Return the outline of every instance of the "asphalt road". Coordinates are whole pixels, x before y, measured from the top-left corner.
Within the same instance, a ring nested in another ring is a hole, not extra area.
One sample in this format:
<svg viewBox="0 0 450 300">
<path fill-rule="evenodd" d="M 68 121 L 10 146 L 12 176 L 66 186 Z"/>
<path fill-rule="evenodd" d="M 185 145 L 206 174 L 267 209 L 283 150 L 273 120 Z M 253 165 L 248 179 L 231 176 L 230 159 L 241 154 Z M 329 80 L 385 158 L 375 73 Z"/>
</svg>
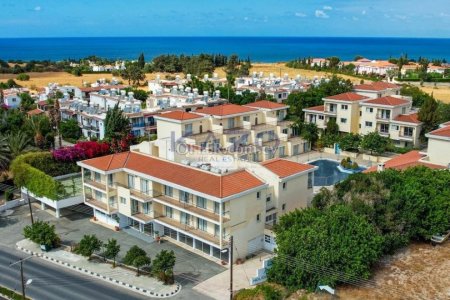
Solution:
<svg viewBox="0 0 450 300">
<path fill-rule="evenodd" d="M 38 300 L 62 300 L 60 299 L 80 300 L 93 299 L 97 300 L 108 299 L 126 299 L 135 300 L 149 299 L 151 298 L 122 289 L 106 283 L 100 280 L 82 275 L 62 267 L 57 266 L 51 263 L 45 262 L 38 258 L 34 257 L 23 262 L 24 269 L 25 281 L 29 279 L 33 279 L 32 283 L 26 288 L 26 294 L 32 298 Z M 14 249 L 7 247 L 0 247 L 0 285 L 7 287 L 21 293 L 20 276 L 20 264 L 9 267 L 10 263 L 26 257 L 26 254 Z"/>
</svg>

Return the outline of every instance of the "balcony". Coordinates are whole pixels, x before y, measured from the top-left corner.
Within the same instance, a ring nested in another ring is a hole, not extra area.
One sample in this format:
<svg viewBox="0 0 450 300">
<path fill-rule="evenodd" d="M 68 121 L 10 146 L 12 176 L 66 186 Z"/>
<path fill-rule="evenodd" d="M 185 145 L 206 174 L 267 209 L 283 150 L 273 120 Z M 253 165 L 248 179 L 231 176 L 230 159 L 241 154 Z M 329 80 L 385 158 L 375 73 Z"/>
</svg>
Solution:
<svg viewBox="0 0 450 300">
<path fill-rule="evenodd" d="M 378 132 L 380 136 L 387 137 L 389 137 L 390 134 L 389 131 L 383 131 L 379 130 Z"/>
<path fill-rule="evenodd" d="M 147 214 L 145 214 L 141 212 L 134 212 L 136 213 L 132 213 L 132 218 L 133 218 L 140 222 L 147 223 L 151 222 L 153 219 L 152 217 Z"/>
<path fill-rule="evenodd" d="M 117 209 L 115 208 L 108 210 L 108 206 L 105 202 L 98 200 L 91 198 L 93 197 L 86 196 L 85 199 L 85 204 L 93 208 L 104 212 L 108 214 L 112 213 L 117 211 Z"/>
<path fill-rule="evenodd" d="M 140 122 L 142 123 L 133 123 L 130 125 L 134 128 L 142 128 L 146 126 L 144 122 Z"/>
<path fill-rule="evenodd" d="M 399 139 L 410 141 L 414 141 L 412 140 L 414 139 L 412 133 L 411 135 L 402 133 L 399 134 Z"/>
<path fill-rule="evenodd" d="M 106 184 L 101 182 L 90 180 L 92 179 L 86 179 L 85 177 L 84 182 L 84 183 L 92 187 L 99 189 L 103 191 L 106 191 Z"/>
<path fill-rule="evenodd" d="M 227 135 L 238 134 L 242 134 L 246 133 L 250 134 L 250 132 L 249 130 L 244 128 L 245 127 L 233 127 L 235 128 L 223 129 L 223 134 L 229 134 Z"/>
<path fill-rule="evenodd" d="M 377 115 L 376 117 L 377 121 L 384 122 L 389 122 L 390 120 L 390 115 Z"/>
<path fill-rule="evenodd" d="M 183 224 L 176 220 L 165 216 L 162 216 L 155 218 L 155 221 L 162 224 L 163 225 L 167 225 L 175 228 L 181 231 L 202 239 L 214 244 L 218 246 L 220 246 L 220 239 L 217 237 L 204 231 L 198 229 L 186 224 Z M 222 242 L 222 246 L 226 245 L 228 243 L 227 242 L 223 240 Z"/>
<path fill-rule="evenodd" d="M 197 207 L 189 203 L 185 203 L 170 197 L 163 195 L 153 198 L 154 201 L 164 205 L 169 205 L 188 213 L 198 215 L 203 218 L 211 220 L 215 222 L 220 222 L 220 216 L 217 214 L 211 211 Z M 224 223 L 230 220 L 225 217 L 221 217 Z"/>
</svg>

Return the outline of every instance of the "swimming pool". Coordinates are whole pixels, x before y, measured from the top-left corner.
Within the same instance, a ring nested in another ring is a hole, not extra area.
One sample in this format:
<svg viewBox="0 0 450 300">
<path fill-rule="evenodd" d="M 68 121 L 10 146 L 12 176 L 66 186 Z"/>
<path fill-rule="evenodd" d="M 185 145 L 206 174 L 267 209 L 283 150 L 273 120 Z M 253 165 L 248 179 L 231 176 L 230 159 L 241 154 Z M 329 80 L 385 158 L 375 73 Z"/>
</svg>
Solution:
<svg viewBox="0 0 450 300">
<path fill-rule="evenodd" d="M 314 186 L 328 186 L 333 185 L 338 182 L 345 180 L 350 174 L 341 171 L 336 167 L 340 164 L 336 161 L 325 159 L 321 159 L 307 163 L 319 167 L 314 173 Z M 361 172 L 367 168 L 359 166 L 358 171 Z"/>
</svg>

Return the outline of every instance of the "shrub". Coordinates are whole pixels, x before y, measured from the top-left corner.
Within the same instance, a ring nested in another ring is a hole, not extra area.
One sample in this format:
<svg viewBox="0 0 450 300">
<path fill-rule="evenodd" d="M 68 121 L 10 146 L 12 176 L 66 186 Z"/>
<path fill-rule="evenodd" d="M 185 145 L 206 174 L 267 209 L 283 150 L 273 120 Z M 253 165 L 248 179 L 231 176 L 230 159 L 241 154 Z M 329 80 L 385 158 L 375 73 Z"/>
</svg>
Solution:
<svg viewBox="0 0 450 300">
<path fill-rule="evenodd" d="M 22 73 L 20 74 L 18 74 L 16 78 L 17 80 L 22 81 L 27 81 L 31 78 L 30 77 L 28 74 Z"/>
<path fill-rule="evenodd" d="M 127 252 L 124 258 L 123 262 L 128 265 L 133 265 L 135 259 L 140 256 L 145 256 L 147 255 L 145 251 L 139 247 L 135 245 L 136 246 L 132 246 Z"/>
<path fill-rule="evenodd" d="M 154 275 L 158 277 L 158 279 L 162 281 L 166 284 L 171 284 L 174 282 L 173 273 L 173 268 L 175 265 L 176 259 L 175 255 L 173 251 L 162 250 L 161 252 L 157 254 L 153 262 L 152 271 Z"/>
<path fill-rule="evenodd" d="M 46 222 L 40 221 L 39 220 L 34 222 L 34 224 L 25 226 L 24 231 L 24 236 L 37 244 L 55 247 L 59 246 L 60 240 L 55 231 L 55 226 L 50 224 Z"/>
<path fill-rule="evenodd" d="M 84 159 L 88 159 L 108 154 L 110 150 L 109 144 L 95 141 L 81 141 L 73 146 L 68 147 L 64 147 L 53 151 L 52 154 L 54 159 L 59 162 L 74 162 L 79 161 Z"/>
<path fill-rule="evenodd" d="M 133 262 L 133 266 L 137 268 L 137 272 L 136 275 L 139 276 L 139 271 L 142 267 L 149 266 L 151 263 L 151 259 L 146 255 L 143 255 L 136 257 Z"/>
<path fill-rule="evenodd" d="M 94 252 L 100 250 L 103 244 L 96 236 L 97 235 L 84 235 L 79 244 L 75 249 L 75 253 L 79 254 L 88 258 L 89 261 L 91 257 Z"/>
</svg>

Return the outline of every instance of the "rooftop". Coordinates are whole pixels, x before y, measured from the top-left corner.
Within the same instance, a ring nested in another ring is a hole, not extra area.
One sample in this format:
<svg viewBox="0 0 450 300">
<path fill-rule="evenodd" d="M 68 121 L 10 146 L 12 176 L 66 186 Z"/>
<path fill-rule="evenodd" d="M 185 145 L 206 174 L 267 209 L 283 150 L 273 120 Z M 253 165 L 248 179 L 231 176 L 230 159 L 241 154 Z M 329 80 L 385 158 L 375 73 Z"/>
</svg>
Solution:
<svg viewBox="0 0 450 300">
<path fill-rule="evenodd" d="M 416 150 L 414 150 L 404 154 L 395 157 L 391 159 L 385 163 L 385 169 L 389 169 L 391 168 L 399 170 L 403 170 L 409 168 L 409 167 L 422 166 L 428 167 L 434 169 L 445 169 L 445 167 L 433 164 L 420 161 L 425 155 Z M 373 166 L 362 172 L 368 173 L 377 171 L 377 166 Z"/>
<path fill-rule="evenodd" d="M 394 118 L 394 121 L 396 121 L 408 123 L 420 124 L 422 122 L 418 119 L 418 115 L 417 113 L 413 113 L 411 114 L 401 114 Z"/>
<path fill-rule="evenodd" d="M 320 105 L 318 106 L 310 107 L 303 109 L 306 110 L 311 110 L 321 112 L 323 112 L 325 109 L 324 105 Z"/>
<path fill-rule="evenodd" d="M 244 113 L 252 112 L 257 110 L 257 109 L 249 107 L 237 105 L 235 104 L 223 104 L 225 105 L 220 105 L 211 107 L 207 107 L 200 109 L 196 110 L 196 114 L 197 113 L 205 115 L 221 116 L 234 115 Z"/>
<path fill-rule="evenodd" d="M 288 108 L 288 106 L 283 104 L 266 100 L 260 100 L 262 101 L 258 101 L 251 103 L 245 104 L 244 106 L 255 108 L 268 109 L 270 110 L 275 109 L 284 109 Z"/>
<path fill-rule="evenodd" d="M 385 82 L 380 82 L 382 81 L 378 82 L 374 82 L 369 84 L 364 84 L 356 85 L 352 88 L 355 90 L 374 91 L 381 91 L 389 89 L 392 89 L 401 88 L 397 85 Z"/>
<path fill-rule="evenodd" d="M 348 92 L 347 93 L 337 94 L 339 95 L 330 96 L 323 99 L 331 100 L 348 101 L 359 101 L 364 100 L 370 98 L 356 93 Z"/>
<path fill-rule="evenodd" d="M 450 121 L 449 123 L 448 121 L 449 125 L 446 126 L 435 130 L 428 133 L 428 135 L 437 136 L 443 137 L 450 138 Z"/>
<path fill-rule="evenodd" d="M 181 111 L 171 111 L 171 112 L 159 114 L 157 117 L 162 118 L 174 120 L 184 121 L 185 120 L 190 120 L 194 119 L 203 118 L 203 116 L 197 114 Z"/>
<path fill-rule="evenodd" d="M 85 167 L 92 167 L 104 171 L 109 171 L 123 168 L 146 175 L 206 194 L 219 198 L 223 198 L 237 194 L 266 184 L 245 170 L 240 170 L 233 172 L 222 174 L 217 174 L 154 157 L 134 152 L 122 152 L 124 153 L 114 154 L 82 161 L 78 164 Z"/>
<path fill-rule="evenodd" d="M 373 104 L 377 105 L 394 106 L 402 105 L 411 103 L 410 101 L 400 98 L 389 96 L 385 96 L 387 97 L 383 97 L 370 100 L 364 101 L 365 104 Z"/>
<path fill-rule="evenodd" d="M 288 160 L 277 158 L 279 159 L 274 159 L 266 161 L 261 163 L 262 165 L 273 173 L 277 175 L 278 177 L 283 178 L 290 176 L 310 170 L 315 168 L 315 166 L 307 164 L 303 164 Z"/>
</svg>

